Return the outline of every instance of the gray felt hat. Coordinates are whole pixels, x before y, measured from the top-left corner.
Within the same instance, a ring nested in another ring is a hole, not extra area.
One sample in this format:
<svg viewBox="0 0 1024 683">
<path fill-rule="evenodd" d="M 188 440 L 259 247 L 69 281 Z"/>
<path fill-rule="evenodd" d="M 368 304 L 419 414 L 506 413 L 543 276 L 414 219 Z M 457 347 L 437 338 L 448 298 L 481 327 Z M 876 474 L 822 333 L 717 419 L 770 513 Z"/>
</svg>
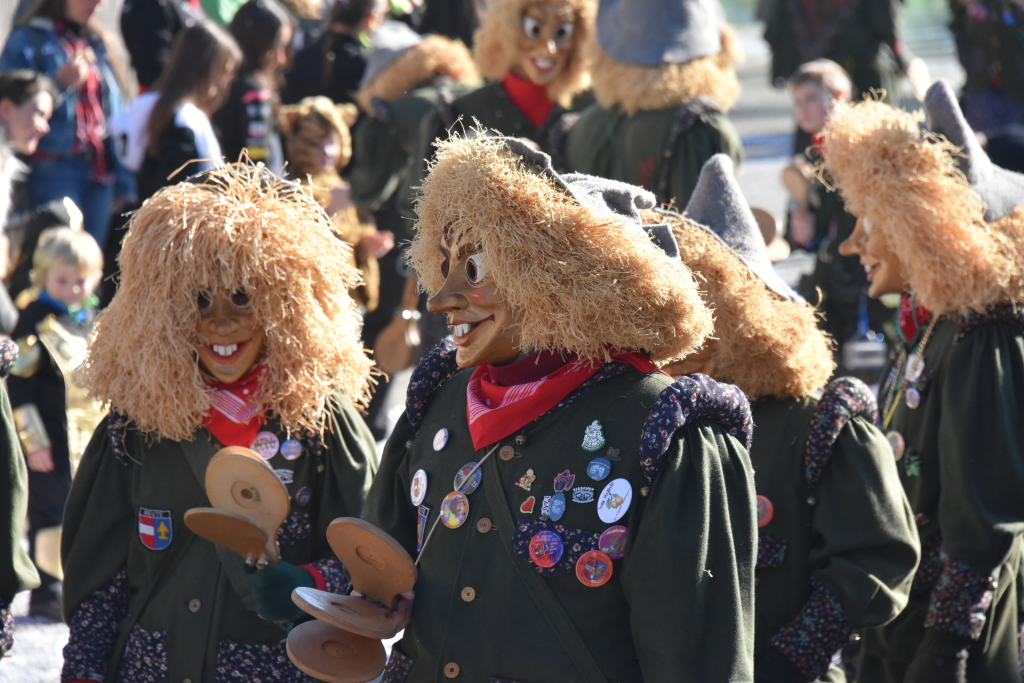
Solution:
<svg viewBox="0 0 1024 683">
<path fill-rule="evenodd" d="M 774 292 L 791 301 L 804 302 L 803 298 L 790 288 L 774 270 L 761 230 L 743 195 L 734 175 L 731 159 L 726 154 L 715 154 L 703 166 L 696 186 L 683 214 L 706 229 L 732 251 Z"/>
<path fill-rule="evenodd" d="M 368 54 L 366 67 L 360 85 L 364 86 L 371 82 L 382 72 L 410 48 L 421 42 L 423 37 L 403 23 L 396 21 L 387 21 L 379 27 L 372 37 L 372 44 Z"/>
<path fill-rule="evenodd" d="M 1019 206 L 1024 205 L 1024 175 L 1000 168 L 993 163 L 979 144 L 974 132 L 964 118 L 952 88 L 945 80 L 938 80 L 927 91 L 924 104 L 930 130 L 943 136 L 953 144 L 962 147 L 964 156 L 956 158 L 961 171 L 965 174 L 972 187 L 987 205 L 985 216 L 985 221 L 993 221 L 1003 217 Z"/>
<path fill-rule="evenodd" d="M 538 174 L 550 178 L 556 185 L 576 199 L 581 205 L 603 213 L 612 213 L 624 218 L 639 230 L 644 230 L 652 241 L 671 258 L 679 258 L 678 245 L 668 224 L 644 224 L 640 213 L 640 209 L 653 209 L 657 204 L 656 196 L 645 189 L 620 182 L 583 174 L 571 174 L 559 175 L 553 168 L 550 156 L 533 148 L 529 143 L 515 138 L 501 138 L 509 149 L 516 154 Z"/>
<path fill-rule="evenodd" d="M 601 47 L 613 59 L 623 64 L 641 66 L 656 66 L 668 63 L 682 63 L 721 52 L 721 32 L 725 24 L 724 12 L 718 0 L 600 0 L 597 19 L 597 33 Z"/>
</svg>

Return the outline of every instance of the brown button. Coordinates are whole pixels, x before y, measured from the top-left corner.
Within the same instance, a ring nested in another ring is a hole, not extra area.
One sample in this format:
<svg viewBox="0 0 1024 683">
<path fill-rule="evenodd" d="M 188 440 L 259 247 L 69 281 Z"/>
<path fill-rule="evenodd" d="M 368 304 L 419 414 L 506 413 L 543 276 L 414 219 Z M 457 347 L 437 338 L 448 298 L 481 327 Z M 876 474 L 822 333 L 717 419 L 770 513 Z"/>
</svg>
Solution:
<svg viewBox="0 0 1024 683">
<path fill-rule="evenodd" d="M 491 530 L 492 526 L 492 522 L 487 518 L 481 518 L 477 523 L 477 528 L 478 532 L 483 533 L 487 533 Z"/>
<path fill-rule="evenodd" d="M 184 678 L 186 679 L 183 679 L 182 683 L 192 683 L 192 679 L 188 678 Z"/>
<path fill-rule="evenodd" d="M 447 678 L 454 678 L 458 676 L 460 672 L 460 668 L 458 664 L 453 662 L 447 663 L 444 668 L 444 673 Z"/>
<path fill-rule="evenodd" d="M 199 612 L 201 608 L 201 601 L 197 599 L 193 599 L 189 601 L 188 607 L 191 612 L 195 613 Z"/>
<path fill-rule="evenodd" d="M 461 595 L 462 599 L 466 602 L 472 602 L 476 596 L 476 592 L 474 588 L 470 587 L 466 587 L 462 590 Z"/>
<path fill-rule="evenodd" d="M 500 449 L 499 454 L 500 458 L 504 461 L 510 461 L 514 457 L 515 453 L 513 447 L 509 445 L 505 445 Z"/>
</svg>

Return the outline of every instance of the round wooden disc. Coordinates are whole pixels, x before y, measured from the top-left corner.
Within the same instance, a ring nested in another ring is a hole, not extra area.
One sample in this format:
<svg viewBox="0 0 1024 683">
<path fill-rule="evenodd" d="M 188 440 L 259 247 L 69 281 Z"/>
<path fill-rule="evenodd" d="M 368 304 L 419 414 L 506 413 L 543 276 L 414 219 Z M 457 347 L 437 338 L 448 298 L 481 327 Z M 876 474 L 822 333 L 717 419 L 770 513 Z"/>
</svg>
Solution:
<svg viewBox="0 0 1024 683">
<path fill-rule="evenodd" d="M 383 644 L 379 641 L 344 631 L 323 622 L 314 620 L 300 624 L 290 631 L 287 638 L 286 651 L 291 661 L 302 671 L 316 678 L 334 683 L 364 683 L 374 679 L 383 672 L 386 664 L 386 656 Z"/>
<path fill-rule="evenodd" d="M 348 572 L 354 589 L 378 602 L 393 607 L 399 594 L 412 589 L 417 579 L 417 569 L 412 559 L 400 544 L 386 533 L 373 525 L 356 518 L 338 518 L 328 526 L 327 538 L 331 547 Z"/>
<path fill-rule="evenodd" d="M 308 614 L 339 628 L 370 638 L 379 639 L 393 638 L 399 630 L 386 617 L 387 611 L 368 601 L 356 596 L 345 596 L 300 586 L 294 590 L 292 596 L 293 602 Z"/>
<path fill-rule="evenodd" d="M 227 511 L 210 508 L 194 508 L 185 512 L 184 519 L 186 526 L 197 535 L 214 543 L 228 547 L 245 559 L 265 559 L 272 565 L 276 564 L 278 558 L 275 544 L 272 555 L 268 553 L 266 533 L 246 518 Z"/>
<path fill-rule="evenodd" d="M 207 495 L 214 507 L 241 515 L 256 524 L 270 540 L 276 541 L 276 532 L 289 513 L 290 501 L 288 491 L 267 463 L 256 453 L 248 449 L 237 447 L 220 449 L 211 460 L 206 471 L 205 482 Z"/>
</svg>

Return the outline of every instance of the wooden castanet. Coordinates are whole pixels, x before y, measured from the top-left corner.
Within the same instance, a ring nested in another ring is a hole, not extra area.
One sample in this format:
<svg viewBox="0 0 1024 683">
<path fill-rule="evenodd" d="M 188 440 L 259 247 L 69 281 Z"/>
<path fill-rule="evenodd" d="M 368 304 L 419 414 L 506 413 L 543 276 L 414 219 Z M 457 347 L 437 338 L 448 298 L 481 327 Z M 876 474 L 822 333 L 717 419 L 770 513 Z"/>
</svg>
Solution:
<svg viewBox="0 0 1024 683">
<path fill-rule="evenodd" d="M 194 508 L 187 511 L 184 516 L 185 525 L 199 536 L 214 543 L 228 547 L 247 561 L 263 561 L 269 566 L 276 565 L 278 558 L 276 544 L 268 544 L 265 532 L 248 519 L 235 513 L 214 508 Z M 268 554 L 267 549 L 268 545 L 272 545 L 273 554 Z"/>
<path fill-rule="evenodd" d="M 304 611 L 320 620 L 335 626 L 369 638 L 386 639 L 394 637 L 399 629 L 387 619 L 388 610 L 372 602 L 357 596 L 345 596 L 305 587 L 300 587 L 293 590 L 292 601 Z"/>
<path fill-rule="evenodd" d="M 413 588 L 418 575 L 415 563 L 402 546 L 387 534 L 373 525 L 356 518 L 338 518 L 329 525 L 327 532 L 327 540 L 332 549 L 344 565 L 349 576 L 354 590 L 391 609 L 397 604 L 400 594 Z"/>
<path fill-rule="evenodd" d="M 300 624 L 292 629 L 287 637 L 286 650 L 289 657 L 296 667 L 311 676 L 334 683 L 363 683 L 374 680 L 385 668 L 386 656 L 383 644 L 378 640 L 364 637 L 335 627 L 320 621 L 315 620 Z"/>
</svg>

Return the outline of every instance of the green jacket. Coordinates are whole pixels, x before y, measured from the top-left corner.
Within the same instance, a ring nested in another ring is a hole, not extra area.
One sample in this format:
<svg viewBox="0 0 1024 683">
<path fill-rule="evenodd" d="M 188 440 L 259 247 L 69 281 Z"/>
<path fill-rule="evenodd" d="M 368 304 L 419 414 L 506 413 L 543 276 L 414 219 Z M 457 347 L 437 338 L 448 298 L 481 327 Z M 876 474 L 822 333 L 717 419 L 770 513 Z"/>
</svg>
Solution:
<svg viewBox="0 0 1024 683">
<path fill-rule="evenodd" d="M 413 203 L 416 189 L 422 181 L 426 167 L 419 152 L 423 150 L 430 151 L 433 137 L 421 142 L 421 132 L 428 119 L 451 123 L 451 104 L 454 99 L 472 90 L 470 86 L 461 85 L 447 78 L 438 78 L 420 85 L 390 103 L 378 102 L 376 115 L 362 118 L 353 132 L 354 164 L 347 177 L 352 189 L 352 197 L 355 202 L 375 211 L 394 195 L 400 212 L 404 217 L 415 218 Z"/>
<path fill-rule="evenodd" d="M 62 680 L 99 676 L 109 683 L 124 680 L 221 681 L 225 672 L 240 680 L 312 681 L 292 666 L 284 652 L 284 631 L 253 612 L 242 558 L 193 534 L 184 524 L 184 513 L 194 507 L 210 507 L 203 482 L 207 462 L 219 448 L 202 427 L 191 441 L 149 440 L 114 413 L 98 427 L 75 478 L 65 513 L 62 555 L 65 570 L 64 609 L 71 630 Z M 336 592 L 348 590 L 348 582 L 326 541 L 326 528 L 336 517 L 359 515 L 374 471 L 374 442 L 357 411 L 349 403 L 329 417 L 335 431 L 298 440 L 303 449 L 297 459 L 287 460 L 280 451 L 268 460 L 292 496 L 292 512 L 277 534 L 283 560 L 298 565 L 311 565 L 319 587 Z M 284 442 L 288 438 L 275 420 L 263 427 Z"/>
<path fill-rule="evenodd" d="M 439 523 L 421 553 L 411 622 L 392 652 L 388 683 L 438 681 L 458 670 L 458 680 L 566 683 L 587 680 L 658 683 L 672 681 L 752 681 L 754 525 L 753 482 L 744 445 L 721 423 L 738 424 L 746 413 L 746 401 L 736 388 L 707 381 L 704 392 L 729 390 L 731 399 L 710 400 L 706 412 L 695 407 L 702 395 L 692 381 L 676 385 L 667 376 L 613 363 L 605 366 L 583 392 L 495 445 L 515 449 L 508 461 L 495 450 L 482 467 L 482 484 L 469 497 L 468 520 L 455 530 Z M 416 558 L 418 507 L 411 502 L 410 485 L 418 469 L 426 472 L 427 532 L 432 525 L 460 467 L 482 459 L 491 448 L 474 450 L 466 418 L 466 391 L 472 370 L 454 372 L 454 348 L 448 341 L 426 357 L 412 379 L 407 410 L 385 448 L 381 469 L 368 497 L 363 518 L 387 531 Z M 629 528 L 625 558 L 613 562 L 610 581 L 590 588 L 577 578 L 579 558 L 594 548 L 608 524 L 600 520 L 597 507 L 603 488 L 619 478 L 627 481 L 633 493 L 625 516 L 613 523 Z M 553 566 L 542 570 L 528 561 L 530 539 L 542 530 L 556 532 L 564 542 L 564 556 Z M 554 496 L 558 474 L 575 477 L 560 520 L 545 519 L 545 496 Z M 610 475 L 598 482 L 588 475 L 588 462 L 613 450 Z M 591 453 L 580 444 L 596 420 L 602 425 L 606 443 Z M 573 661 L 593 661 L 598 674 L 586 680 Z M 440 429 L 448 429 L 447 445 L 437 452 L 432 444 Z M 563 640 L 575 632 L 583 641 L 579 649 L 567 649 Z M 547 608 L 562 613 L 563 623 L 548 616 Z M 518 484 L 533 471 L 529 491 Z"/>
<path fill-rule="evenodd" d="M 757 493 L 771 504 L 773 512 L 760 529 L 757 573 L 755 658 L 760 658 L 774 646 L 810 680 L 845 681 L 842 671 L 829 667 L 833 654 L 845 644 L 853 630 L 884 624 L 896 617 L 905 605 L 920 552 L 914 519 L 900 483 L 890 446 L 874 423 L 875 401 L 864 384 L 847 378 L 831 382 L 820 398 L 762 399 L 753 404 L 755 432 L 750 455 L 756 475 Z"/>
<path fill-rule="evenodd" d="M 739 135 L 725 114 L 702 106 L 699 100 L 684 107 L 643 111 L 630 116 L 619 108 L 607 109 L 596 103 L 585 109 L 569 133 L 566 144 L 565 159 L 568 170 L 617 180 L 643 187 L 654 193 L 661 205 L 673 201 L 676 208 L 685 207 L 693 191 L 704 163 L 714 154 L 723 153 L 729 155 L 737 172 L 743 156 Z M 678 123 L 682 123 L 682 130 L 674 131 Z"/>
<path fill-rule="evenodd" d="M 909 607 L 891 624 L 864 632 L 863 681 L 903 681 L 902 673 L 915 654 L 928 628 L 974 640 L 967 661 L 967 681 L 1019 681 L 1018 596 L 1015 584 L 1020 562 L 1020 536 L 1024 529 L 1024 416 L 1024 312 L 1006 303 L 981 314 L 941 319 L 924 350 L 924 372 L 909 387 L 920 395 L 919 407 L 911 408 L 900 398 L 888 431 L 901 435 L 906 447 L 898 460 L 899 474 L 913 510 L 921 538 L 922 559 L 913 584 Z M 895 362 L 890 369 L 890 380 L 902 380 L 902 368 Z M 918 349 L 926 324 L 908 346 L 911 351 Z M 880 404 L 885 405 L 886 391 L 883 383 Z"/>
</svg>

